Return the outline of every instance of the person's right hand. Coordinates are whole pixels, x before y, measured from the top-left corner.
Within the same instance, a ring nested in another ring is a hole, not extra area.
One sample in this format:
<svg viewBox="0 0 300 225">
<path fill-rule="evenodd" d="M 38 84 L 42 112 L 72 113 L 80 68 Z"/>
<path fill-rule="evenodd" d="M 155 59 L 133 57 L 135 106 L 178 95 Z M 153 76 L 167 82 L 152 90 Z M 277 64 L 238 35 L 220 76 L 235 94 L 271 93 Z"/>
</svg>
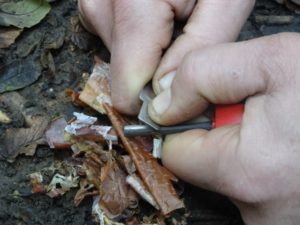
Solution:
<svg viewBox="0 0 300 225">
<path fill-rule="evenodd" d="M 154 89 L 158 94 L 165 81 L 172 78 L 173 74 L 170 72 L 175 70 L 185 55 L 192 50 L 219 43 L 234 41 L 253 7 L 255 0 L 232 0 L 228 1 L 216 0 L 199 0 L 197 4 L 195 0 L 85 0 L 81 0 L 79 3 L 81 14 L 84 19 L 102 39 L 111 53 L 112 95 L 113 104 L 119 111 L 129 114 L 135 114 L 139 111 L 140 102 L 138 97 L 141 90 L 148 81 L 152 78 L 155 72 Z M 160 64 L 163 51 L 170 45 L 174 23 L 174 19 L 186 19 L 189 18 L 182 35 L 173 43 L 164 56 Z M 166 79 L 160 79 L 165 76 Z M 159 84 L 158 80 L 162 80 Z"/>
<path fill-rule="evenodd" d="M 178 68 L 175 76 L 166 89 L 153 100 L 149 106 L 149 114 L 154 121 L 162 125 L 171 125 L 192 119 L 202 113 L 207 107 L 209 103 L 216 104 L 235 104 L 245 100 L 245 110 L 240 124 L 224 126 L 208 131 L 200 129 L 196 129 L 169 136 L 164 140 L 162 155 L 162 162 L 168 169 L 184 180 L 200 187 L 226 195 L 237 205 L 246 224 L 251 225 L 300 225 L 300 114 L 300 66 L 299 62 L 300 52 L 300 33 L 284 33 L 237 43 L 220 44 L 202 50 L 189 53 Z"/>
</svg>

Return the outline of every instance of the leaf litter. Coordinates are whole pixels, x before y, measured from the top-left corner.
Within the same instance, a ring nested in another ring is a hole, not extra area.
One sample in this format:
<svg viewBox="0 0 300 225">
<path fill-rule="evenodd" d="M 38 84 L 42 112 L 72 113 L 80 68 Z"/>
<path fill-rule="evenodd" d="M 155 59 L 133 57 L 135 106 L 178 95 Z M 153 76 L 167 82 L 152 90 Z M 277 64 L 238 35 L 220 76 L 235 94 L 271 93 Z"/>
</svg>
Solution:
<svg viewBox="0 0 300 225">
<path fill-rule="evenodd" d="M 0 31 L 0 48 L 6 48 L 8 47 L 15 42 L 16 38 L 20 35 L 23 30 L 23 29 L 8 27 L 10 28 L 1 28 Z"/>
<path fill-rule="evenodd" d="M 48 124 L 50 120 L 49 116 L 43 111 L 37 107 L 28 105 L 26 100 L 16 92 L 4 93 L 6 94 L 1 95 L 0 100 L 1 104 L 9 106 L 10 111 L 19 112 L 24 119 L 25 127 L 17 128 L 12 127 L 6 130 L 5 133 L 0 136 L 1 149 L 0 154 L 0 158 L 5 159 L 12 162 L 20 154 L 24 154 L 28 156 L 32 156 L 35 152 L 38 145 L 46 143 L 44 138 L 44 134 L 47 128 Z"/>
<path fill-rule="evenodd" d="M 43 186 L 40 177 L 32 180 L 32 189 L 44 191 L 48 196 L 55 198 L 76 187 L 80 187 L 74 199 L 74 204 L 78 206 L 86 197 L 92 196 L 94 200 L 92 208 L 92 213 L 97 221 L 101 224 L 164 224 L 163 220 L 171 215 L 171 213 L 180 208 L 184 208 L 183 201 L 179 198 L 172 182 L 177 182 L 177 178 L 161 165 L 151 153 L 153 140 L 139 137 L 125 137 L 123 130 L 125 124 L 137 122 L 137 120 L 121 115 L 113 108 L 111 100 L 109 65 L 96 58 L 96 64 L 83 90 L 79 96 L 79 100 L 102 114 L 106 114 L 111 122 L 111 126 L 102 123 L 94 116 L 74 112 L 74 117 L 68 123 L 61 118 L 52 121 L 45 132 L 47 141 L 51 148 L 66 149 L 71 149 L 73 153 L 72 157 L 64 160 L 73 162 L 69 166 L 74 167 L 67 173 L 54 172 L 50 183 Z M 152 205 L 153 209 L 147 217 L 141 217 L 140 212 L 142 199 Z M 156 139 L 155 146 L 159 146 Z M 69 148 L 60 148 L 67 145 Z M 57 136 L 65 136 L 63 139 Z"/>
</svg>

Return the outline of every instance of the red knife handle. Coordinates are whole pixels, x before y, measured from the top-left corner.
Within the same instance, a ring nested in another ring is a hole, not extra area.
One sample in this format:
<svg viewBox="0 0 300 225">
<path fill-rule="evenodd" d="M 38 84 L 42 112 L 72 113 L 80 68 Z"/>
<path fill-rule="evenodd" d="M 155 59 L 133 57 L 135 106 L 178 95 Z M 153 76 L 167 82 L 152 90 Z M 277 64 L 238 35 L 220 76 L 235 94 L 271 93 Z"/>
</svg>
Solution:
<svg viewBox="0 0 300 225">
<path fill-rule="evenodd" d="M 216 128 L 224 126 L 229 125 L 239 124 L 241 122 L 244 111 L 244 104 L 240 103 L 241 104 L 225 105 L 216 105 L 215 112 L 215 117 L 213 121 L 213 128 Z"/>
</svg>

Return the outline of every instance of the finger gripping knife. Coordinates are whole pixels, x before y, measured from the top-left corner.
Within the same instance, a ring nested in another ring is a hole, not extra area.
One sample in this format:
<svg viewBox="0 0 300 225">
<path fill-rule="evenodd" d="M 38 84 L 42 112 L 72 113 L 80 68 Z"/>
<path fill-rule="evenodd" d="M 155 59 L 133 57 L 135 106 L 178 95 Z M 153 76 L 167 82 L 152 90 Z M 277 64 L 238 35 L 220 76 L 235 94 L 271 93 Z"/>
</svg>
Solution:
<svg viewBox="0 0 300 225">
<path fill-rule="evenodd" d="M 127 136 L 136 136 L 159 135 L 164 135 L 182 132 L 193 129 L 203 129 L 208 130 L 219 127 L 229 125 L 240 124 L 244 110 L 244 104 L 224 105 L 215 105 L 215 115 L 212 121 L 196 122 L 189 122 L 176 125 L 172 126 L 161 126 L 153 121 L 151 119 L 148 114 L 148 105 L 152 100 L 155 96 L 151 85 L 148 83 L 140 93 L 140 98 L 142 102 L 142 106 L 138 116 L 138 119 L 144 124 L 132 125 L 128 125 L 124 127 L 124 134 Z"/>
</svg>

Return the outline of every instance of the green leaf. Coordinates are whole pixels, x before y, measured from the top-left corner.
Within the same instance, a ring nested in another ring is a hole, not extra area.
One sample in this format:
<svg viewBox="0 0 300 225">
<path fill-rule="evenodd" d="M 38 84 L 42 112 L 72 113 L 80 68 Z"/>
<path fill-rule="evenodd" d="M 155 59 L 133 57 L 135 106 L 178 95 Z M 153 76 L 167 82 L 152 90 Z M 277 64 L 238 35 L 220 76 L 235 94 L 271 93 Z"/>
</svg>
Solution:
<svg viewBox="0 0 300 225">
<path fill-rule="evenodd" d="M 12 25 L 21 28 L 28 28 L 33 26 L 39 23 L 49 12 L 51 8 L 49 4 L 46 0 L 24 0 L 20 1 L 12 1 L 4 3 L 0 3 L 0 25 L 5 26 L 10 26 Z"/>
</svg>

